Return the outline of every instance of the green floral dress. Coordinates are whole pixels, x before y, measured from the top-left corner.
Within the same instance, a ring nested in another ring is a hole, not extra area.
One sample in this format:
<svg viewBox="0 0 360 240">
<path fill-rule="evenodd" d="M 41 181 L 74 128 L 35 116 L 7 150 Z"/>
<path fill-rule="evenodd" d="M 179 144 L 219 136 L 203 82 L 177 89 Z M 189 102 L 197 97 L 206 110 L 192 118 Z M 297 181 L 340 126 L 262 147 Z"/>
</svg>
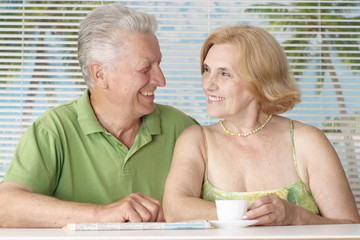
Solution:
<svg viewBox="0 0 360 240">
<path fill-rule="evenodd" d="M 239 199 L 248 200 L 250 204 L 254 202 L 258 197 L 271 194 L 275 194 L 281 198 L 287 200 L 292 203 L 302 207 L 316 214 L 319 214 L 319 210 L 310 190 L 308 188 L 303 182 L 299 176 L 296 157 L 295 153 L 294 140 L 293 123 L 290 119 L 290 132 L 292 143 L 292 147 L 293 159 L 298 177 L 297 181 L 290 185 L 277 189 L 265 191 L 249 192 L 234 192 L 226 191 L 219 189 L 214 186 L 208 181 L 207 174 L 207 165 L 206 167 L 205 179 L 204 183 L 202 187 L 201 198 L 210 201 L 214 201 L 218 199 Z M 207 164 L 207 148 L 206 137 L 203 129 L 204 140 L 205 138 L 206 164 Z"/>
</svg>

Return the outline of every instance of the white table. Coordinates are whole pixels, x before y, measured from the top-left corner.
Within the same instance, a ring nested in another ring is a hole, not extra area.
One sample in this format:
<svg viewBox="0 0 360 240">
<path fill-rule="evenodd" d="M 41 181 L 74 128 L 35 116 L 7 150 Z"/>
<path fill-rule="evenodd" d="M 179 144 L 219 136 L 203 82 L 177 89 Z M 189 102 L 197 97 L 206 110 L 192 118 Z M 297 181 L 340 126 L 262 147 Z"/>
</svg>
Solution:
<svg viewBox="0 0 360 240">
<path fill-rule="evenodd" d="M 152 230 L 108 231 L 87 231 L 67 232 L 62 229 L 38 229 L 10 228 L 0 229 L 0 240 L 77 240 L 117 240 L 142 239 L 146 240 L 151 239 L 161 240 L 165 239 L 169 240 L 214 239 L 338 239 L 360 239 L 360 224 L 346 224 L 342 225 L 319 225 L 297 226 L 284 226 L 262 227 L 251 227 L 235 229 L 215 229 L 193 230 Z"/>
</svg>

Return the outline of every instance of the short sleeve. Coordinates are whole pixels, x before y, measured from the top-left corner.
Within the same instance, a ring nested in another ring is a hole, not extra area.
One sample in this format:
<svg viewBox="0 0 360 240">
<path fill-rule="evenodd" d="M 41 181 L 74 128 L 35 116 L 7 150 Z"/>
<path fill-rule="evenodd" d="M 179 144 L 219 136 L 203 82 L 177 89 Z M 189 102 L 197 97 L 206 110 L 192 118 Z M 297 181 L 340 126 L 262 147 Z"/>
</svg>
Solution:
<svg viewBox="0 0 360 240">
<path fill-rule="evenodd" d="M 14 157 L 6 174 L 3 180 L 4 182 L 9 181 L 18 183 L 28 188 L 34 192 L 48 195 L 52 194 L 55 188 L 61 167 L 61 152 L 59 148 L 59 144 L 54 134 L 44 128 L 36 121 L 25 133 L 19 142 L 16 149 Z"/>
</svg>

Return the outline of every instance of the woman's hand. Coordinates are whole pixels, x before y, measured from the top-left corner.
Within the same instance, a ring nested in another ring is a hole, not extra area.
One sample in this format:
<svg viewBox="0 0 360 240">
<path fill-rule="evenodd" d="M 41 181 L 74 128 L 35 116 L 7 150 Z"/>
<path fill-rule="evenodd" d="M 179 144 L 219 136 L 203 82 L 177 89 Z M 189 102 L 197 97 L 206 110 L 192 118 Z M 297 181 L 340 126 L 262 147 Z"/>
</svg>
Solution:
<svg viewBox="0 0 360 240">
<path fill-rule="evenodd" d="M 244 220 L 259 220 L 259 222 L 253 225 L 289 225 L 300 224 L 297 221 L 299 214 L 299 207 L 286 201 L 287 200 L 282 199 L 276 195 L 272 194 L 273 195 L 267 195 L 257 198 L 254 203 L 249 206 L 248 212 L 244 216 Z"/>
</svg>

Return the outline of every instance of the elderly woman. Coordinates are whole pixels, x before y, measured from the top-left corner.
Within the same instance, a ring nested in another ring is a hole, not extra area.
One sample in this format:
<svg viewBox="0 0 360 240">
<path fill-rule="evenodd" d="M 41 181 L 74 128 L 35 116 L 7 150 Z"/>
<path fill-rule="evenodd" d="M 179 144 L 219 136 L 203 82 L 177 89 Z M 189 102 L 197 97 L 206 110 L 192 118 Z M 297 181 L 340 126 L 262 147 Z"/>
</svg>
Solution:
<svg viewBox="0 0 360 240">
<path fill-rule="evenodd" d="M 285 54 L 276 39 L 266 31 L 258 27 L 243 25 L 220 28 L 211 34 L 204 43 L 201 54 L 201 71 L 203 76 L 202 85 L 206 96 L 208 115 L 222 119 L 218 124 L 207 126 L 191 126 L 182 133 L 176 143 L 171 169 L 165 186 L 164 205 L 165 217 L 167 221 L 176 221 L 194 219 L 216 219 L 215 199 L 247 199 L 251 205 L 243 219 L 258 220 L 257 225 L 322 224 L 360 222 L 360 218 L 351 190 L 339 159 L 333 147 L 324 134 L 318 128 L 278 115 L 293 108 L 301 99 L 298 87 L 290 72 Z"/>
</svg>

